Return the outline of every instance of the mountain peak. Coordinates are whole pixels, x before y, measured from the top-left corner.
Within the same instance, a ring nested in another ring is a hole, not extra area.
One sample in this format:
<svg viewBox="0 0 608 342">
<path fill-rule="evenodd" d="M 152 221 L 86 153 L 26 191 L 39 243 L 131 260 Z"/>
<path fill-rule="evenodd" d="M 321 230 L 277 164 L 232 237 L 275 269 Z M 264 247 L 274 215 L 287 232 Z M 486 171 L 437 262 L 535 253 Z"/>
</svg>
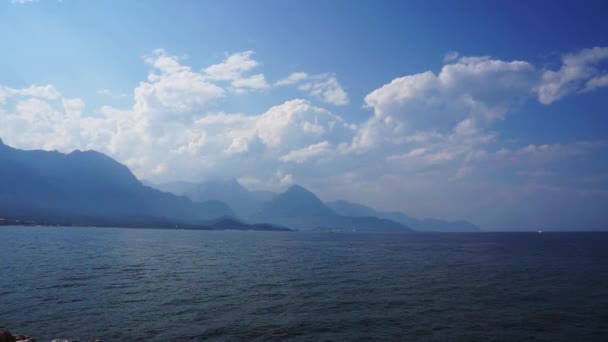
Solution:
<svg viewBox="0 0 608 342">
<path fill-rule="evenodd" d="M 298 193 L 309 194 L 314 196 L 314 194 L 310 191 L 303 187 L 299 185 L 296 184 L 291 186 L 284 192 L 287 193 Z"/>
<path fill-rule="evenodd" d="M 209 201 L 202 203 L 194 203 L 188 199 L 145 187 L 140 183 L 126 166 L 102 153 L 94 151 L 74 151 L 68 154 L 40 150 L 28 151 L 13 149 L 6 153 L 10 147 L 3 145 L 0 150 L 2 159 L 0 170 L 0 209 L 4 212 L 9 208 L 23 208 L 24 214 L 74 218 L 91 216 L 102 220 L 109 219 L 122 219 L 142 217 L 177 220 L 183 222 L 195 222 L 234 214 L 226 204 L 216 201 Z M 20 189 L 17 193 L 11 189 Z"/>
<path fill-rule="evenodd" d="M 74 150 L 67 155 L 76 155 L 95 156 L 100 156 L 106 159 L 113 159 L 111 158 L 105 154 L 94 150 Z"/>
<path fill-rule="evenodd" d="M 410 231 L 409 228 L 399 223 L 384 219 L 380 219 L 374 216 L 358 217 L 341 216 L 321 201 L 315 194 L 299 185 L 293 185 L 286 191 L 265 204 L 261 211 L 252 219 L 257 222 L 268 222 L 280 225 L 284 225 L 301 229 L 327 229 L 350 230 L 404 232 Z"/>
<path fill-rule="evenodd" d="M 303 215 L 308 216 L 331 216 L 335 215 L 332 210 L 325 206 L 323 203 L 315 194 L 299 185 L 293 185 L 283 193 L 274 198 L 273 200 L 267 203 L 262 211 L 264 215 L 285 217 L 294 216 L 299 216 Z"/>
<path fill-rule="evenodd" d="M 316 203 L 316 205 L 320 205 L 325 206 L 319 198 L 311 191 L 299 185 L 292 185 L 283 193 L 279 195 L 280 198 L 293 200 L 300 201 L 306 201 L 312 203 Z"/>
</svg>

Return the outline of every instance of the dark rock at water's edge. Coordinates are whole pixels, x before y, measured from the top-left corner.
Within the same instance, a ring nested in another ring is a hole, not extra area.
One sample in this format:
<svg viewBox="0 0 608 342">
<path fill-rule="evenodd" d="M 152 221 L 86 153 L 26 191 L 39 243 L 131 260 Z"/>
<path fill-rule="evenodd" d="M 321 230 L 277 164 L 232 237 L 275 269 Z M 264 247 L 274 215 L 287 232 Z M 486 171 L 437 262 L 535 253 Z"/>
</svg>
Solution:
<svg viewBox="0 0 608 342">
<path fill-rule="evenodd" d="M 30 336 L 22 335 L 14 335 L 10 333 L 10 331 L 4 328 L 0 328 L 0 342 L 37 342 L 37 339 Z M 49 342 L 102 342 L 102 340 L 97 339 L 89 340 L 67 339 L 54 339 Z"/>
<path fill-rule="evenodd" d="M 11 334 L 9 330 L 2 328 L 0 328 L 0 342 L 18 342 L 16 341 L 23 342 L 36 342 L 36 339 L 32 337 L 23 335 L 15 335 Z"/>
<path fill-rule="evenodd" d="M 0 329 L 0 342 L 14 342 L 15 340 L 15 339 L 9 331 L 5 329 Z M 1 144 L 1 140 L 0 142 Z"/>
<path fill-rule="evenodd" d="M 101 342 L 103 341 L 99 339 L 89 340 L 70 339 L 69 339 L 54 339 L 49 342 Z"/>
</svg>

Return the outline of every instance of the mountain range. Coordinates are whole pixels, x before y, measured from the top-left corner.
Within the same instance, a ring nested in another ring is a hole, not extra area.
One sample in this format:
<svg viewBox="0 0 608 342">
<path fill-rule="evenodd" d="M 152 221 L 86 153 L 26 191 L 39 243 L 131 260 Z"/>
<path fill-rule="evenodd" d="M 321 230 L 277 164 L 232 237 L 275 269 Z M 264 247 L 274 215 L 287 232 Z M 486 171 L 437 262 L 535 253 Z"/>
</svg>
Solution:
<svg viewBox="0 0 608 342">
<path fill-rule="evenodd" d="M 341 215 L 330 208 L 311 192 L 298 185 L 292 186 L 283 193 L 279 194 L 266 191 L 250 191 L 244 187 L 235 179 L 229 180 L 216 180 L 197 183 L 175 182 L 157 185 L 147 182 L 149 184 L 163 190 L 185 195 L 195 201 L 219 200 L 226 203 L 233 209 L 238 217 L 248 222 L 257 223 L 270 223 L 302 230 L 333 230 L 403 232 L 412 230 L 408 227 L 400 223 L 375 217 L 369 217 Z"/>
<path fill-rule="evenodd" d="M 211 200 L 217 200 L 228 204 L 235 212 L 239 216 L 245 218 L 251 217 L 261 208 L 262 204 L 274 198 L 278 194 L 268 191 L 251 191 L 242 186 L 236 179 L 229 179 L 227 180 L 211 180 L 197 183 L 193 182 L 180 181 L 158 184 L 143 180 L 144 183 L 163 191 L 185 196 L 196 202 L 203 202 Z"/>
<path fill-rule="evenodd" d="M 0 215 L 7 217 L 15 216 L 41 219 L 81 217 L 138 219 L 153 218 L 162 218 L 180 222 L 203 222 L 228 216 L 234 216 L 234 212 L 225 203 L 215 200 L 200 202 L 195 202 L 183 196 L 179 196 L 143 185 L 130 171 L 127 167 L 105 155 L 94 151 L 77 151 L 67 154 L 51 151 L 27 151 L 15 149 L 5 145 L 0 139 Z"/>
<path fill-rule="evenodd" d="M 281 194 L 265 191 L 250 192 L 235 179 L 227 180 L 214 180 L 197 183 L 191 182 L 175 182 L 155 185 L 148 183 L 162 190 L 184 195 L 195 201 L 219 200 L 228 204 L 238 216 L 253 222 L 270 222 L 289 226 L 301 229 L 315 229 L 319 228 L 340 229 L 345 229 L 372 230 L 374 225 L 384 230 L 403 229 L 409 227 L 417 231 L 444 232 L 471 232 L 480 231 L 479 227 L 465 220 L 452 221 L 430 218 L 420 219 L 412 217 L 400 212 L 379 211 L 364 205 L 342 200 L 324 203 L 311 192 L 298 185 L 294 185 L 285 192 Z"/>
<path fill-rule="evenodd" d="M 373 216 L 401 223 L 417 231 L 440 232 L 477 232 L 481 230 L 478 226 L 466 220 L 449 221 L 447 220 L 431 218 L 419 219 L 412 217 L 400 212 L 391 212 L 379 211 L 367 206 L 343 200 L 328 202 L 327 205 L 337 213 L 341 215 L 356 217 L 367 216 Z"/>
<path fill-rule="evenodd" d="M 298 185 L 293 185 L 285 192 L 278 195 L 270 201 L 263 204 L 261 209 L 252 216 L 250 221 L 257 222 L 269 222 L 296 228 L 308 230 L 314 229 L 327 230 L 370 231 L 397 232 L 412 231 L 408 226 L 393 221 L 379 218 L 372 216 L 359 216 L 357 217 L 340 215 L 330 208 L 311 192 Z"/>
<path fill-rule="evenodd" d="M 126 166 L 101 153 L 93 151 L 76 151 L 66 154 L 54 151 L 30 150 L 19 150 L 6 145 L 0 139 L 0 217 L 18 219 L 28 219 L 40 222 L 72 222 L 84 224 L 167 227 L 174 226 L 196 226 L 217 229 L 233 226 L 237 229 L 272 229 L 282 226 L 304 230 L 318 230 L 410 232 L 413 228 L 419 230 L 450 231 L 476 231 L 477 227 L 466 221 L 451 222 L 433 219 L 419 220 L 398 212 L 382 212 L 359 204 L 343 201 L 324 203 L 313 193 L 298 185 L 292 186 L 281 194 L 265 191 L 249 191 L 235 179 L 202 182 L 198 183 L 177 182 L 158 185 L 138 180 Z"/>
</svg>

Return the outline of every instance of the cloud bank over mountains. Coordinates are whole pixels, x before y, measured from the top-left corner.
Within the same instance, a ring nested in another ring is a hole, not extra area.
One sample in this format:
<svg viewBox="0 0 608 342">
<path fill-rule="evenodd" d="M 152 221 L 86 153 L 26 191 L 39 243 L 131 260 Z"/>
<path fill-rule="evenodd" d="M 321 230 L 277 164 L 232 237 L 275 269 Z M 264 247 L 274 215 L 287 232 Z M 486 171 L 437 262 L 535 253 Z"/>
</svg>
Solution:
<svg viewBox="0 0 608 342">
<path fill-rule="evenodd" d="M 608 194 L 589 185 L 548 186 L 538 182 L 538 178 L 551 178 L 557 173 L 551 167 L 563 160 L 573 161 L 605 151 L 606 142 L 582 140 L 573 142 L 546 141 L 540 144 L 523 141 L 508 144 L 501 136 L 496 126 L 530 101 L 553 107 L 565 96 L 581 96 L 608 86 L 608 74 L 602 66 L 608 59 L 608 47 L 595 47 L 564 54 L 557 69 L 542 68 L 526 61 L 506 61 L 487 56 L 462 56 L 453 51 L 448 53 L 440 70 L 400 76 L 367 94 L 364 99 L 351 99 L 334 73 L 312 74 L 300 70 L 276 80 L 268 80 L 253 50 L 228 55 L 222 60 L 196 71 L 187 60 L 160 48 L 142 57 L 149 68 L 148 76 L 133 88 L 131 107 L 117 107 L 112 104 L 90 109 L 81 98 L 66 98 L 52 85 L 33 85 L 20 89 L 0 84 L 0 136 L 7 143 L 19 148 L 70 151 L 74 149 L 94 149 L 108 154 L 129 166 L 139 178 L 159 181 L 236 177 L 249 187 L 278 190 L 294 182 L 305 184 L 329 199 L 345 198 L 360 201 L 356 194 L 367 194 L 363 202 L 399 209 L 399 202 L 410 202 L 415 198 L 427 198 L 429 204 L 408 211 L 438 217 L 432 206 L 448 208 L 444 216 L 460 216 L 501 201 L 512 201 L 541 193 L 588 198 L 599 195 L 605 201 Z M 259 96 L 290 87 L 301 95 L 277 104 L 260 113 L 228 113 L 217 109 L 221 103 L 248 94 Z M 366 120 L 356 122 L 347 120 L 346 104 L 361 102 L 370 115 Z M 444 205 L 443 201 L 457 201 L 470 196 L 476 198 L 477 203 Z M 517 184 L 505 184 L 504 179 L 518 179 Z"/>
</svg>

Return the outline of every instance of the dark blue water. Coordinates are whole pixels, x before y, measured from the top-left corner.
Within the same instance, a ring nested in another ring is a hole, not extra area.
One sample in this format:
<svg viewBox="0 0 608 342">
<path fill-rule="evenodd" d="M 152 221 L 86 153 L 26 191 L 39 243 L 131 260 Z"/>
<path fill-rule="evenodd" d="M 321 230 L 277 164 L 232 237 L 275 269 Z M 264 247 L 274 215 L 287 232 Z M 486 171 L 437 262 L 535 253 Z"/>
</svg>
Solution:
<svg viewBox="0 0 608 342">
<path fill-rule="evenodd" d="M 409 234 L 360 234 L 182 231 L 123 229 L 0 227 L 0 323 L 15 332 L 33 335 L 43 340 L 54 338 L 101 338 L 105 341 L 291 340 L 500 341 L 608 341 L 608 234 L 597 233 Z"/>
</svg>

